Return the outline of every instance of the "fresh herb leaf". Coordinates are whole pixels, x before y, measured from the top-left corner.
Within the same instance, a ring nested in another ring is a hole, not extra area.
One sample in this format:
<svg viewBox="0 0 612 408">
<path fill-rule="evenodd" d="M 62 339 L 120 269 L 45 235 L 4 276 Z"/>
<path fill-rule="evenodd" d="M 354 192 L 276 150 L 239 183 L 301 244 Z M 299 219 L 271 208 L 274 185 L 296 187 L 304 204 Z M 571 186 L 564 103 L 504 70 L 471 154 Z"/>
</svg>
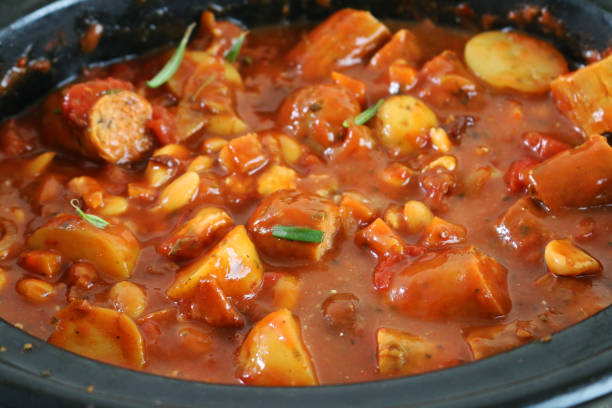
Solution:
<svg viewBox="0 0 612 408">
<path fill-rule="evenodd" d="M 305 242 L 314 243 L 321 243 L 323 239 L 324 232 L 319 230 L 309 228 L 299 227 L 280 225 L 275 225 L 272 231 L 272 235 L 275 237 L 284 239 L 288 240 Z"/>
<path fill-rule="evenodd" d="M 253 62 L 251 57 L 247 55 L 243 57 L 244 62 L 248 65 L 251 65 Z"/>
<path fill-rule="evenodd" d="M 119 93 L 123 91 L 122 89 L 108 89 L 103 91 L 102 90 L 102 95 L 111 95 Z"/>
<path fill-rule="evenodd" d="M 353 122 L 358 125 L 363 125 L 375 116 L 378 110 L 384 101 L 384 99 L 380 98 L 377 103 L 369 108 L 362 112 L 353 119 Z M 350 127 L 351 121 L 347 119 L 343 122 L 343 126 L 346 128 Z"/>
<path fill-rule="evenodd" d="M 245 38 L 248 33 L 248 31 L 243 31 L 240 35 L 225 55 L 225 59 L 230 63 L 232 63 L 236 61 L 239 55 L 240 51 L 241 48 Z"/>
<path fill-rule="evenodd" d="M 101 229 L 105 229 L 110 223 L 100 217 L 90 214 L 85 213 L 80 207 L 78 199 L 72 199 L 70 202 L 71 206 L 75 209 L 78 215 L 93 226 Z"/>
<path fill-rule="evenodd" d="M 182 61 L 185 50 L 190 36 L 197 24 L 193 23 L 188 26 L 182 39 L 172 56 L 165 65 L 155 77 L 147 82 L 147 85 L 153 89 L 162 85 L 172 77 L 179 67 Z"/>
<path fill-rule="evenodd" d="M 193 95 L 191 99 L 195 101 L 197 97 L 205 87 L 212 83 L 216 78 L 216 73 L 212 73 L 200 86 Z"/>
</svg>

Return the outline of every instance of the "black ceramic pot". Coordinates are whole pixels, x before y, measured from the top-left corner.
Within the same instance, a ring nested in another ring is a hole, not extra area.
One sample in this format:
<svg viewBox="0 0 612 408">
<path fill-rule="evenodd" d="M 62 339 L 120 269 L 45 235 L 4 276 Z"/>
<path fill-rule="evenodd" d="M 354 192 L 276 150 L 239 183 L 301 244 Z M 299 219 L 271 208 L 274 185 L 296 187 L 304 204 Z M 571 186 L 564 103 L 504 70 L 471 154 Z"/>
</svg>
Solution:
<svg viewBox="0 0 612 408">
<path fill-rule="evenodd" d="M 612 393 L 612 307 L 555 335 L 549 343 L 536 342 L 503 354 L 461 366 L 413 377 L 357 384 L 303 388 L 257 387 L 217 385 L 171 379 L 118 368 L 77 356 L 30 336 L 0 320 L 0 406 L 15 407 L 39 406 L 138 407 L 153 406 L 176 407 L 315 407 L 319 406 L 434 407 L 526 406 L 561 407 L 582 404 Z M 474 15 L 457 14 L 457 0 L 332 0 L 330 7 L 320 6 L 326 2 L 302 0 L 217 0 L 59 0 L 1 0 L 0 9 L 0 76 L 4 75 L 21 57 L 51 59 L 52 65 L 48 73 L 29 69 L 7 88 L 0 89 L 0 120 L 17 112 L 54 87 L 77 74 L 82 66 L 144 53 L 170 44 L 180 37 L 188 23 L 196 20 L 202 10 L 211 7 L 220 18 L 235 18 L 250 27 L 273 23 L 286 23 L 302 19 L 318 20 L 339 8 L 348 6 L 369 9 L 378 17 L 410 20 L 427 16 L 440 23 L 478 25 L 483 13 L 499 15 L 498 26 L 513 25 L 504 17 L 526 5 L 524 0 L 462 0 L 474 10 Z M 573 64 L 581 64 L 584 48 L 604 50 L 612 38 L 612 15 L 604 10 L 612 8 L 612 0 L 600 0 L 596 3 L 577 0 L 533 0 L 528 3 L 547 7 L 553 17 L 562 21 L 566 29 L 563 35 L 555 36 L 535 21 L 520 28 L 553 40 Z M 101 22 L 105 28 L 101 42 L 92 54 L 81 54 L 78 40 L 92 19 Z M 30 350 L 23 349 L 26 343 L 33 345 Z"/>
</svg>

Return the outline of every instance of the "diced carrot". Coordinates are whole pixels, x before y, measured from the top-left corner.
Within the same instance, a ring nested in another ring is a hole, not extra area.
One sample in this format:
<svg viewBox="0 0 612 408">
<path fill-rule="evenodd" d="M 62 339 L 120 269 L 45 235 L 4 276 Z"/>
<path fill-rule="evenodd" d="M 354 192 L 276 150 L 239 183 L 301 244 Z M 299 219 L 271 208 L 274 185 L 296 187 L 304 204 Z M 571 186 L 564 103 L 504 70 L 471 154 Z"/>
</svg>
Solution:
<svg viewBox="0 0 612 408">
<path fill-rule="evenodd" d="M 355 237 L 355 243 L 366 246 L 379 256 L 379 258 L 392 254 L 399 254 L 403 253 L 403 247 L 406 245 L 402 238 L 397 235 L 382 219 L 378 218 L 368 226 L 357 233 Z"/>
<path fill-rule="evenodd" d="M 417 80 L 417 71 L 411 66 L 403 60 L 398 60 L 391 64 L 389 68 L 389 79 L 391 87 L 395 86 L 399 87 L 398 91 L 400 90 L 405 91 L 410 89 L 416 84 Z"/>
<path fill-rule="evenodd" d="M 331 75 L 333 82 L 338 85 L 350 91 L 361 105 L 362 107 L 365 106 L 366 100 L 365 98 L 366 94 L 366 88 L 365 84 L 361 81 L 348 76 L 334 70 Z"/>
<path fill-rule="evenodd" d="M 58 277 L 61 271 L 63 262 L 61 255 L 52 251 L 42 250 L 30 250 L 22 253 L 19 257 L 19 265 L 30 272 L 38 274 L 50 279 L 53 279 Z"/>
</svg>

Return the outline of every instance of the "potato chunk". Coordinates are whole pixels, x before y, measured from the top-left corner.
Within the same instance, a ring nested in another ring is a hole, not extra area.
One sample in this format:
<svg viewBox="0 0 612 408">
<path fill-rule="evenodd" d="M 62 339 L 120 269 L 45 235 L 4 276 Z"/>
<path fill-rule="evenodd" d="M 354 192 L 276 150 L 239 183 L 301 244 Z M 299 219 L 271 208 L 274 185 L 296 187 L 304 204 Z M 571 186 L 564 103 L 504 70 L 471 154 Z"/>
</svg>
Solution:
<svg viewBox="0 0 612 408">
<path fill-rule="evenodd" d="M 467 247 L 427 253 L 412 263 L 400 262 L 392 267 L 397 272 L 391 283 L 388 295 L 390 301 L 405 313 L 417 317 L 463 319 L 473 317 L 495 317 L 504 315 L 511 310 L 511 302 L 507 287 L 507 270 L 494 259 L 482 253 L 473 247 Z"/>
<path fill-rule="evenodd" d="M 573 123 L 582 128 L 587 135 L 599 134 L 612 131 L 612 54 L 601 61 L 589 65 L 569 74 L 557 78 L 551 84 L 552 95 L 560 111 L 566 115 Z"/>
<path fill-rule="evenodd" d="M 436 342 L 421 338 L 421 337 L 390 328 L 381 328 L 377 330 L 377 360 L 379 372 L 384 375 L 410 375 L 449 367 L 459 363 L 458 358 L 449 354 L 444 347 L 440 347 Z"/>
<path fill-rule="evenodd" d="M 215 278 L 226 296 L 241 297 L 254 293 L 260 287 L 263 277 L 263 267 L 253 244 L 247 234 L 244 226 L 240 225 L 230 231 L 212 250 L 178 272 L 174 282 L 167 291 L 167 295 L 174 300 L 189 298 L 194 295 L 202 278 L 209 276 Z"/>
<path fill-rule="evenodd" d="M 269 314 L 257 323 L 249 333 L 241 346 L 238 356 L 238 377 L 247 384 L 256 385 L 297 386 L 316 385 L 318 382 L 314 367 L 303 343 L 298 322 L 287 309 L 282 309 Z"/>
<path fill-rule="evenodd" d="M 541 333 L 534 324 L 528 321 L 513 321 L 512 323 L 474 329 L 470 331 L 466 339 L 469 346 L 475 359 L 480 359 L 512 349 L 535 339 L 535 336 Z"/>
<path fill-rule="evenodd" d="M 228 327 L 241 328 L 244 323 L 243 319 L 233 306 L 229 300 L 224 294 L 216 280 L 209 276 L 200 281 L 196 294 L 194 295 L 195 315 L 203 320 L 210 325 L 216 327 Z"/>
<path fill-rule="evenodd" d="M 27 246 L 31 249 L 40 249 L 53 250 L 73 261 L 88 261 L 105 277 L 112 280 L 120 280 L 130 278 L 139 255 L 140 250 L 138 242 L 129 230 L 121 225 L 110 225 L 104 229 L 97 228 L 75 215 L 60 214 L 51 219 L 32 234 L 27 241 Z"/>
<path fill-rule="evenodd" d="M 351 9 L 344 9 L 335 13 L 309 33 L 287 56 L 289 61 L 300 66 L 304 78 L 308 80 L 328 75 L 335 69 L 356 64 L 373 52 L 381 44 L 390 37 L 390 33 L 386 26 L 373 17 L 369 12 Z"/>
<path fill-rule="evenodd" d="M 277 191 L 285 189 L 296 189 L 296 182 L 297 174 L 293 169 L 283 166 L 277 165 L 273 165 L 260 176 L 257 181 L 257 190 L 260 195 L 265 196 L 269 195 Z"/>
<path fill-rule="evenodd" d="M 567 72 L 567 64 L 562 54 L 549 44 L 541 40 L 525 35 L 514 32 L 496 31 L 491 31 L 478 34 L 468 41 L 465 47 L 465 58 L 468 66 L 479 77 L 491 85 L 500 88 L 506 88 L 529 93 L 538 93 L 548 91 L 551 81 L 557 77 Z"/>
<path fill-rule="evenodd" d="M 179 68 L 167 83 L 168 87 L 174 94 L 180 98 L 191 95 L 195 91 L 197 91 L 197 84 L 190 84 L 189 80 L 197 76 L 201 77 L 205 80 L 211 75 L 215 72 L 215 81 L 220 81 L 229 83 L 237 87 L 242 87 L 242 80 L 239 73 L 233 65 L 227 62 L 222 58 L 203 51 L 198 51 L 190 50 L 185 52 Z"/>
<path fill-rule="evenodd" d="M 248 228 L 258 249 L 273 261 L 284 262 L 291 260 L 293 262 L 317 262 L 332 247 L 335 235 L 339 229 L 341 223 L 339 208 L 329 199 L 316 195 L 295 190 L 281 190 L 265 198 L 253 213 L 248 222 Z M 272 235 L 272 230 L 275 225 L 284 225 L 309 228 L 324 231 L 323 241 L 319 243 L 310 243 L 277 238 Z"/>
<path fill-rule="evenodd" d="M 184 258 L 192 258 L 198 256 L 207 244 L 211 243 L 215 239 L 225 234 L 233 225 L 233 220 L 224 210 L 212 207 L 205 207 L 200 210 L 190 219 L 179 227 L 167 238 L 158 246 L 157 251 L 162 254 L 169 257 Z"/>
<path fill-rule="evenodd" d="M 55 315 L 59 321 L 55 330 L 48 339 L 50 343 L 78 354 L 112 364 L 132 368 L 141 368 L 145 362 L 143 340 L 135 323 L 127 315 L 110 309 L 93 306 L 85 301 L 75 301 Z"/>
<path fill-rule="evenodd" d="M 528 180 L 537 197 L 553 212 L 558 211 L 563 208 L 573 208 L 612 204 L 612 148 L 607 142 L 605 138 L 600 136 L 593 136 L 581 145 L 561 153 L 528 170 Z"/>
<path fill-rule="evenodd" d="M 437 126 L 438 122 L 436 116 L 423 102 L 409 95 L 403 95 L 399 96 L 394 96 L 386 100 L 379 109 L 376 116 L 376 127 L 382 143 L 393 155 L 401 155 L 410 153 L 419 148 L 424 147 L 427 141 L 427 135 L 430 129 Z"/>
<path fill-rule="evenodd" d="M 242 80 L 237 70 L 223 58 L 201 51 L 186 51 L 179 68 L 168 82 L 168 86 L 175 95 L 180 99 L 176 115 L 177 137 L 179 141 L 185 140 L 203 128 L 212 133 L 228 136 L 244 132 L 248 127 L 240 118 L 235 111 L 234 90 L 242 88 Z"/>
</svg>

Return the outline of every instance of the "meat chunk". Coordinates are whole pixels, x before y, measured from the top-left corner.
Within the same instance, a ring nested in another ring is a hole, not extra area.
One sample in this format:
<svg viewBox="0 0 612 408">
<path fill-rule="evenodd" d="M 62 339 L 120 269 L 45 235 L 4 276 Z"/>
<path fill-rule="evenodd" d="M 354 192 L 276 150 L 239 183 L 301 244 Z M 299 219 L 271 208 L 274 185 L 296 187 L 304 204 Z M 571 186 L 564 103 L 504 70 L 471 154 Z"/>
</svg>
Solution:
<svg viewBox="0 0 612 408">
<path fill-rule="evenodd" d="M 474 317 L 495 317 L 504 315 L 511 310 L 511 302 L 507 287 L 507 270 L 494 259 L 484 254 L 473 247 L 467 247 L 427 253 L 414 261 L 402 261 L 390 266 L 395 271 L 387 295 L 390 301 L 405 313 L 412 316 L 426 318 L 437 318 L 464 319 Z"/>
<path fill-rule="evenodd" d="M 103 229 L 95 227 L 78 216 L 72 215 L 60 214 L 51 219 L 32 234 L 27 241 L 27 246 L 31 249 L 39 249 L 54 250 L 66 258 L 75 261 L 89 261 L 99 273 L 112 280 L 122 280 L 130 277 L 136 264 L 140 251 L 138 242 L 130 231 L 121 225 L 110 225 Z"/>
<path fill-rule="evenodd" d="M 336 233 L 339 229 L 341 221 L 339 209 L 331 200 L 320 196 L 295 190 L 281 190 L 265 198 L 253 213 L 248 222 L 248 228 L 258 249 L 273 262 L 318 262 L 327 251 L 332 247 Z M 296 241 L 273 237 L 272 233 L 275 225 L 302 227 L 323 231 L 324 235 L 321 243 L 315 243 Z"/>
<path fill-rule="evenodd" d="M 506 211 L 497 223 L 495 228 L 501 240 L 507 245 L 526 255 L 527 260 L 535 257 L 539 258 L 545 244 L 552 236 L 552 232 L 546 228 L 542 220 L 546 215 L 544 211 L 535 205 L 532 199 L 528 197 L 522 197 Z"/>
<path fill-rule="evenodd" d="M 111 163 L 124 163 L 134 161 L 142 157 L 152 146 L 152 140 L 147 131 L 146 125 L 152 114 L 152 108 L 147 100 L 135 93 L 127 91 L 102 96 L 95 104 L 90 112 L 90 119 L 87 133 L 83 141 L 85 149 L 97 152 L 98 156 Z M 91 147 L 86 146 L 91 143 Z"/>
<path fill-rule="evenodd" d="M 216 279 L 224 294 L 228 296 L 239 298 L 255 293 L 260 286 L 263 278 L 263 267 L 253 244 L 249 238 L 244 227 L 240 225 L 233 229 L 210 251 L 199 258 L 195 261 L 178 272 L 174 282 L 167 291 L 167 295 L 173 300 L 190 299 L 194 296 L 201 280 L 209 276 Z"/>
<path fill-rule="evenodd" d="M 45 105 L 43 121 L 43 137 L 46 142 L 92 159 L 101 159 L 111 163 L 124 163 L 139 160 L 153 146 L 153 140 L 148 131 L 147 122 L 151 119 L 153 108 L 147 100 L 134 92 L 131 84 L 111 78 L 95 80 L 74 85 L 64 91 L 63 94 L 57 93 L 49 97 Z"/>
<path fill-rule="evenodd" d="M 352 293 L 338 293 L 330 296 L 325 300 L 321 306 L 323 316 L 329 325 L 339 330 L 350 330 L 355 328 L 358 324 L 360 319 L 359 312 L 359 298 Z"/>
<path fill-rule="evenodd" d="M 433 58 L 424 65 L 419 73 L 419 82 L 417 86 L 417 95 L 427 102 L 437 106 L 448 107 L 461 107 L 467 104 L 479 101 L 478 97 L 481 89 L 477 84 L 474 77 L 470 74 L 457 55 L 451 51 L 445 51 Z"/>
<path fill-rule="evenodd" d="M 299 386 L 314 385 L 318 384 L 316 373 L 307 351 L 303 343 L 299 325 L 297 321 L 287 309 L 282 309 L 269 314 L 257 323 L 249 333 L 240 348 L 238 355 L 238 377 L 248 384 L 254 385 Z"/>
<path fill-rule="evenodd" d="M 566 115 L 573 123 L 582 128 L 587 135 L 599 134 L 612 131 L 612 54 L 601 61 L 589 65 L 569 74 L 558 77 L 551 84 L 552 95 L 560 111 Z"/>
<path fill-rule="evenodd" d="M 581 145 L 558 154 L 529 170 L 528 177 L 530 185 L 537 197 L 553 212 L 566 208 L 588 207 L 612 203 L 612 148 L 607 142 L 605 138 L 600 136 L 593 136 Z"/>
<path fill-rule="evenodd" d="M 192 258 L 198 256 L 207 244 L 211 243 L 215 239 L 224 235 L 233 225 L 233 220 L 225 211 L 218 208 L 210 207 L 205 207 L 200 210 L 190 219 L 179 227 L 167 238 L 158 246 L 157 251 L 166 256 L 173 258 Z"/>
<path fill-rule="evenodd" d="M 466 338 L 468 344 L 475 359 L 480 359 L 509 350 L 534 340 L 536 335 L 539 335 L 541 331 L 530 321 L 519 321 L 518 320 L 510 323 L 475 329 L 470 331 Z"/>
<path fill-rule="evenodd" d="M 249 134 L 233 139 L 220 150 L 219 155 L 219 160 L 222 166 L 230 173 L 251 174 L 255 173 L 261 169 L 269 162 L 269 158 L 255 133 L 249 133 Z"/>
<path fill-rule="evenodd" d="M 369 12 L 351 9 L 344 9 L 335 13 L 309 33 L 294 49 L 290 51 L 287 57 L 289 61 L 300 66 L 304 78 L 308 80 L 314 79 L 328 75 L 335 69 L 348 66 L 355 65 L 375 51 L 380 45 L 389 38 L 390 33 L 386 26 L 373 17 Z"/>
<path fill-rule="evenodd" d="M 305 139 L 308 144 L 317 151 L 330 147 L 334 142 L 341 140 L 345 132 L 343 125 L 344 121 L 358 115 L 361 109 L 357 99 L 346 89 L 337 85 L 329 84 L 318 84 L 301 88 L 289 95 L 283 102 L 278 113 L 278 124 L 286 129 L 288 133 L 301 140 Z"/>
<path fill-rule="evenodd" d="M 422 57 L 421 48 L 415 35 L 410 31 L 406 29 L 399 29 L 392 37 L 390 41 L 377 51 L 370 61 L 370 66 L 377 68 L 386 68 L 390 67 L 392 63 L 400 59 L 414 67 L 418 65 Z"/>
<path fill-rule="evenodd" d="M 50 343 L 78 354 L 108 363 L 131 368 L 140 368 L 145 364 L 143 339 L 134 321 L 123 313 L 110 309 L 93 306 L 85 301 L 75 301 L 57 314 L 58 323 L 55 330 L 48 339 Z"/>
<path fill-rule="evenodd" d="M 450 353 L 443 347 L 434 341 L 422 338 L 412 334 L 389 328 L 381 328 L 377 330 L 377 360 L 379 372 L 384 375 L 409 375 L 450 367 L 459 363 L 459 359 Z"/>
</svg>

